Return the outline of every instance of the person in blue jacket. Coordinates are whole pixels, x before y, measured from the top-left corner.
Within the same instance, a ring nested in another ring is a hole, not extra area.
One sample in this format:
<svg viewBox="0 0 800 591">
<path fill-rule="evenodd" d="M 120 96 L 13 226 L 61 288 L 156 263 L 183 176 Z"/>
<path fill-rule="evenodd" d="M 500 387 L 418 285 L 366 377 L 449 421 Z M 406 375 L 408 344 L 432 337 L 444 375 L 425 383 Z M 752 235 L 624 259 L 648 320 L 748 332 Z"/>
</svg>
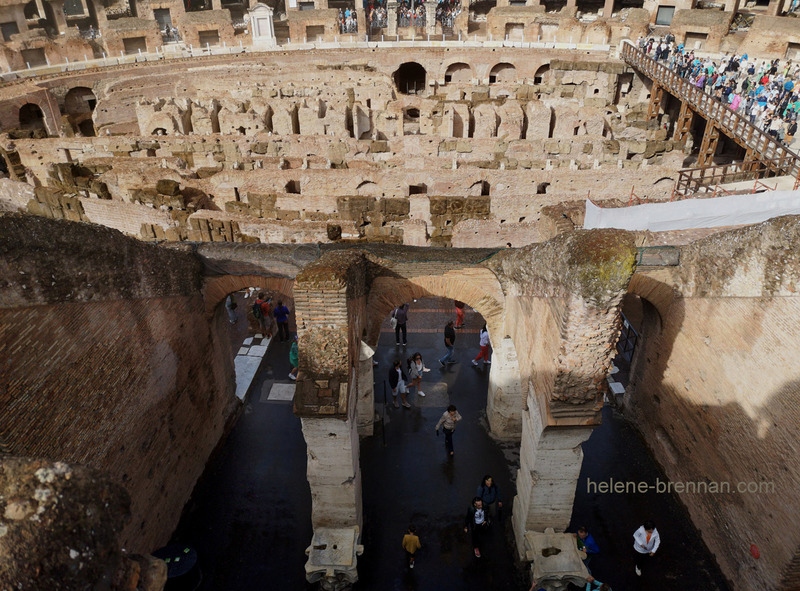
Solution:
<svg viewBox="0 0 800 591">
<path fill-rule="evenodd" d="M 599 553 L 600 549 L 593 537 L 585 526 L 581 526 L 577 529 L 576 540 L 578 549 L 586 552 L 587 556 L 583 561 L 585 565 L 589 568 L 589 564 L 593 556 Z"/>
<path fill-rule="evenodd" d="M 478 487 L 475 496 L 482 500 L 484 508 L 494 516 L 497 516 L 497 510 L 502 509 L 502 502 L 500 498 L 499 488 L 494 482 L 492 476 L 488 474 L 483 477 L 480 485 Z"/>
<path fill-rule="evenodd" d="M 602 583 L 591 576 L 588 576 L 586 584 L 585 591 L 612 591 L 609 585 Z"/>
</svg>

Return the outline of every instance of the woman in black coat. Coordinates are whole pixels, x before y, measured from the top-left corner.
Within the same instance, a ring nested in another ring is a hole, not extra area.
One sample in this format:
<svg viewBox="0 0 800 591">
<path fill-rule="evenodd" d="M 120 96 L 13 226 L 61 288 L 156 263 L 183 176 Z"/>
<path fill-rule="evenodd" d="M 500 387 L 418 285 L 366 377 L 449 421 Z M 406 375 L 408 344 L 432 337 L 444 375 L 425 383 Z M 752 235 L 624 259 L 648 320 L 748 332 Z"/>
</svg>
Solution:
<svg viewBox="0 0 800 591">
<path fill-rule="evenodd" d="M 407 377 L 402 368 L 401 362 L 397 359 L 389 371 L 388 377 L 390 386 L 392 390 L 393 403 L 395 408 L 399 408 L 397 397 L 398 393 L 400 394 L 402 400 L 402 404 L 405 408 L 409 408 L 412 406 L 406 401 L 407 389 Z"/>
</svg>

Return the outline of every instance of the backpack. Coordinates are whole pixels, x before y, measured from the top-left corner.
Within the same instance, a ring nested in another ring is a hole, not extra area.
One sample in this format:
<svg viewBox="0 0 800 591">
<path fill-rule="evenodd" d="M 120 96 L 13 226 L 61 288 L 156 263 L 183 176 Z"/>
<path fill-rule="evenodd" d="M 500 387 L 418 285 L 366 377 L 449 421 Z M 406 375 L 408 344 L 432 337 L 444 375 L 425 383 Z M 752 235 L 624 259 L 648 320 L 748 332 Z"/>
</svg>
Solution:
<svg viewBox="0 0 800 591">
<path fill-rule="evenodd" d="M 264 318 L 263 312 L 261 306 L 262 302 L 257 300 L 252 306 L 252 310 L 253 314 L 256 319 L 260 320 Z"/>
</svg>

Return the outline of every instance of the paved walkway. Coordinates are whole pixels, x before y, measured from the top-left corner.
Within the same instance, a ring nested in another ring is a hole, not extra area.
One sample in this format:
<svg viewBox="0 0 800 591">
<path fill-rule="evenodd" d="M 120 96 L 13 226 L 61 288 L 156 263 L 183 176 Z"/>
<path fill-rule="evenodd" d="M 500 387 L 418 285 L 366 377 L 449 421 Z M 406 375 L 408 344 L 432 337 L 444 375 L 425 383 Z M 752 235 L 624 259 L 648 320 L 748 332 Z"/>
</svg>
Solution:
<svg viewBox="0 0 800 591">
<path fill-rule="evenodd" d="M 489 372 L 468 363 L 476 355 L 480 317 L 468 311 L 466 331 L 457 331 L 456 363 L 442 370 L 436 359 L 444 353 L 438 327 L 451 315 L 448 301 L 422 300 L 411 306 L 407 348 L 396 347 L 387 321 L 376 356 L 380 364 L 375 368 L 377 412 L 385 419 L 361 445 L 364 508 L 363 555 L 360 559 L 358 590 L 528 590 L 528 571 L 519 568 L 510 549 L 510 511 L 518 453 L 516 447 L 495 443 L 486 431 L 484 415 Z M 293 416 L 290 402 L 268 400 L 275 384 L 288 385 L 288 343 L 273 342 L 242 416 L 210 464 L 189 505 L 174 538 L 198 549 L 204 574 L 203 591 L 310 589 L 304 578 L 305 549 L 311 539 L 310 492 L 305 478 L 306 456 L 299 419 Z M 587 494 L 585 478 L 653 481 L 660 475 L 635 429 L 606 408 L 603 427 L 597 428 L 585 447 L 585 458 L 572 522 L 586 524 L 603 550 L 591 565 L 598 578 L 612 585 L 615 591 L 661 589 L 720 591 L 728 590 L 681 507 L 672 496 L 656 494 L 634 496 Z M 497 480 L 507 506 L 503 523 L 496 522 L 482 559 L 474 559 L 462 519 L 482 476 L 488 472 Z M 431 368 L 423 383 L 426 398 L 409 397 L 412 409 L 393 408 L 387 385 L 388 406 L 383 409 L 383 381 L 394 358 L 404 359 L 419 350 Z M 653 579 L 642 581 L 633 576 L 630 551 L 634 529 L 647 517 L 656 520 L 663 542 Z M 451 401 L 464 417 L 454 435 L 455 456 L 451 459 L 445 453 L 443 437 L 436 438 L 433 426 Z M 400 541 L 409 522 L 416 524 L 423 546 L 414 571 L 406 571 Z"/>
</svg>

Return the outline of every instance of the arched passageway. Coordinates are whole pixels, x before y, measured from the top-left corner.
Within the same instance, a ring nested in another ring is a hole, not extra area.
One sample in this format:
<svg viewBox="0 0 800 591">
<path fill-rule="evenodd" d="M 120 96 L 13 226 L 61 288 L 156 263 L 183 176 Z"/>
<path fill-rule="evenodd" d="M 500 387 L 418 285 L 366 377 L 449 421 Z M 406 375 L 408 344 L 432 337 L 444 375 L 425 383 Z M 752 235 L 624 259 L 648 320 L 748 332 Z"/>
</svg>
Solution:
<svg viewBox="0 0 800 591">
<path fill-rule="evenodd" d="M 37 104 L 31 103 L 27 103 L 19 109 L 19 124 L 21 129 L 26 130 L 35 131 L 37 130 L 46 131 L 43 111 Z"/>
<path fill-rule="evenodd" d="M 89 137 L 96 135 L 92 119 L 92 115 L 97 103 L 96 97 L 91 89 L 86 87 L 75 87 L 69 91 L 65 97 L 64 104 L 64 111 L 74 130 L 84 136 Z"/>
<path fill-rule="evenodd" d="M 393 73 L 393 80 L 398 91 L 404 94 L 424 94 L 426 87 L 427 73 L 424 67 L 415 62 L 405 62 Z"/>
</svg>

